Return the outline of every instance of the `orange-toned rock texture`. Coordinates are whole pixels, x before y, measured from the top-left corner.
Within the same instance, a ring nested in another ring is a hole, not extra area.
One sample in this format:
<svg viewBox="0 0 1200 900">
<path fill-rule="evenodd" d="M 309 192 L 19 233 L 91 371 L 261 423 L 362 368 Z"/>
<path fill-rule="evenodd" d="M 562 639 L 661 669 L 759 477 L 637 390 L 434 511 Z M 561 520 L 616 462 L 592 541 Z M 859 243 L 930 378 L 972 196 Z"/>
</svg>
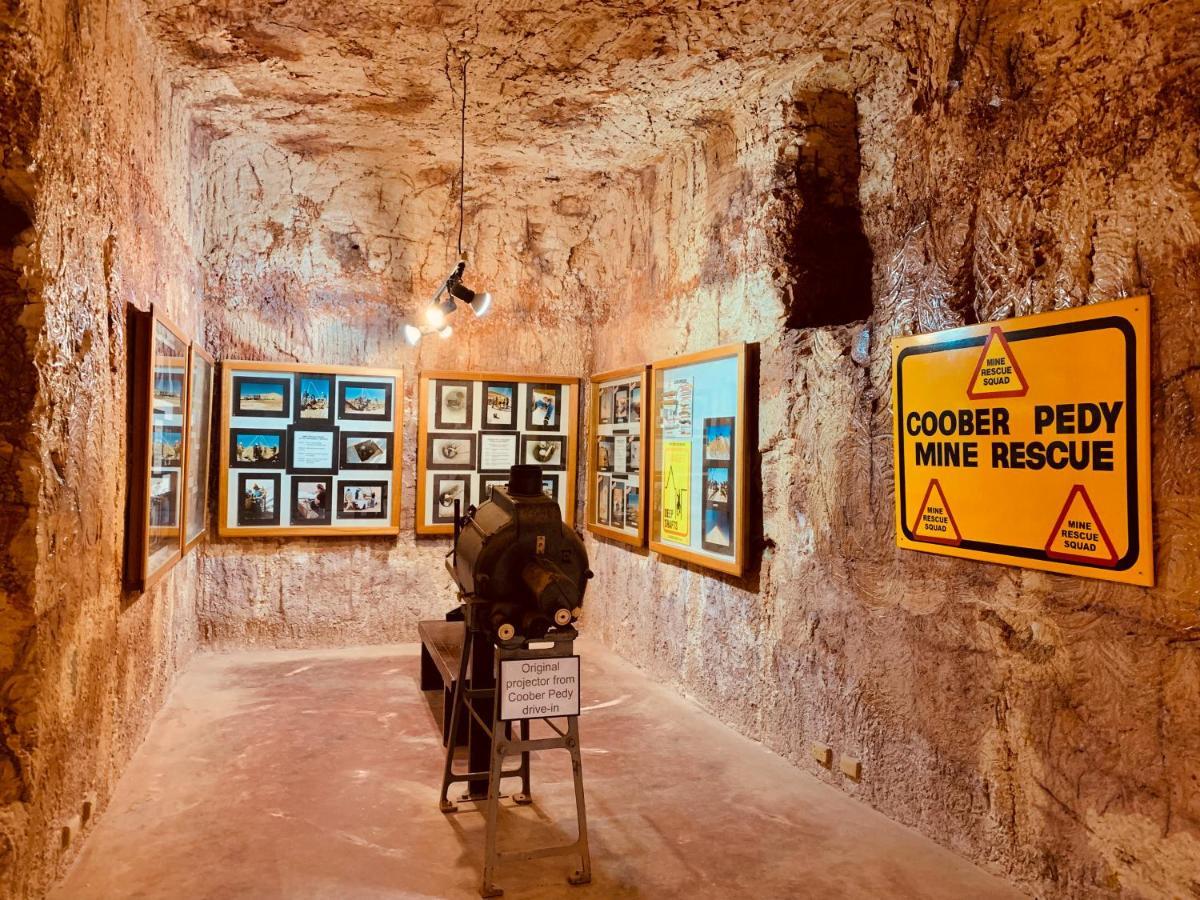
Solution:
<svg viewBox="0 0 1200 900">
<path fill-rule="evenodd" d="M 98 812 L 179 668 L 197 645 L 321 645 L 414 638 L 416 622 L 453 604 L 440 562 L 447 543 L 412 538 L 416 374 L 431 367 L 586 374 L 742 339 L 759 343 L 761 506 L 751 573 L 728 579 L 602 541 L 588 540 L 596 573 L 585 619 L 591 633 L 795 763 L 1042 896 L 1200 897 L 1200 450 L 1194 419 L 1200 384 L 1200 1 L 995 0 L 642 2 L 414 4 L 366 0 L 0 0 L 0 726 L 0 893 L 36 897 L 72 855 L 87 799 Z M 1154 486 L 1157 587 L 1141 589 L 914 554 L 893 547 L 889 338 L 1138 293 L 1153 293 Z M 144 597 L 122 594 L 126 306 L 154 302 L 219 356 L 400 366 L 406 373 L 403 529 L 398 541 L 209 541 Z M 494 290 L 496 314 L 408 350 L 399 329 L 453 265 L 457 228 L 458 98 L 464 57 L 471 73 L 465 244 L 472 255 L 467 283 Z M 810 740 L 862 759 L 863 779 L 853 784 L 809 761 Z M 865 326 L 870 350 L 859 365 L 849 351 Z"/>
</svg>

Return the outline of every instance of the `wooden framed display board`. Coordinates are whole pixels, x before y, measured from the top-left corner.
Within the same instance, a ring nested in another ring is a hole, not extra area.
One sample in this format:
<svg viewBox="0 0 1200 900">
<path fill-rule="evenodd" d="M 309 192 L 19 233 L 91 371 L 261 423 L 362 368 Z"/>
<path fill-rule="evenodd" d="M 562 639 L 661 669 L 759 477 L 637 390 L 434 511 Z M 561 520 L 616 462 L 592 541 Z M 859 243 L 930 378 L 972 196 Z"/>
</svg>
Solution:
<svg viewBox="0 0 1200 900">
<path fill-rule="evenodd" d="M 650 547 L 658 553 L 739 576 L 745 569 L 747 534 L 746 499 L 748 492 L 746 422 L 747 370 L 747 344 L 735 344 L 657 362 L 652 365 L 651 408 Z"/>
<path fill-rule="evenodd" d="M 148 313 L 130 307 L 130 442 L 126 534 L 125 579 L 128 587 L 145 591 L 158 581 L 181 559 L 183 552 L 182 525 L 189 411 L 188 339 L 153 306 Z"/>
<path fill-rule="evenodd" d="M 579 379 L 574 377 L 454 371 L 432 371 L 421 374 L 418 392 L 418 427 L 416 533 L 423 535 L 444 535 L 453 533 L 454 500 L 460 500 L 462 510 L 486 500 L 492 485 L 506 483 L 510 466 L 518 462 L 543 466 L 545 491 L 558 501 L 566 524 L 574 524 L 574 513 Z"/>
<path fill-rule="evenodd" d="M 188 381 L 188 415 L 187 419 L 185 483 L 183 494 L 183 553 L 187 553 L 200 541 L 207 529 L 207 511 L 212 425 L 212 413 L 215 363 L 213 358 L 193 340 L 189 350 Z"/>
<path fill-rule="evenodd" d="M 643 413 L 647 384 L 647 366 L 635 366 L 592 376 L 589 409 L 588 489 L 586 511 L 586 527 L 595 534 L 637 546 L 645 544 L 646 503 L 642 485 L 648 451 L 646 437 L 648 417 Z"/>
<path fill-rule="evenodd" d="M 343 536 L 395 535 L 399 531 L 402 381 L 399 370 L 223 360 L 218 531 L 223 536 Z"/>
</svg>

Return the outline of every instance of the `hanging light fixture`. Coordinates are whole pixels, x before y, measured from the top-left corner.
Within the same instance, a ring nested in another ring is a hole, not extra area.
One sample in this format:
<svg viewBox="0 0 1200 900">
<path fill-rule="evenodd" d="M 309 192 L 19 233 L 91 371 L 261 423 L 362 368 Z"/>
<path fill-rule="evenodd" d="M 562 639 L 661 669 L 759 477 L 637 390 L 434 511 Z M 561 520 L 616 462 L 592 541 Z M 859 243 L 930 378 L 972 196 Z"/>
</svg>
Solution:
<svg viewBox="0 0 1200 900">
<path fill-rule="evenodd" d="M 465 59 L 462 68 L 462 96 L 460 126 L 460 148 L 458 250 L 459 260 L 455 268 L 439 287 L 423 314 L 423 323 L 407 323 L 403 330 L 405 341 L 411 346 L 416 346 L 424 335 L 435 332 L 444 339 L 449 338 L 454 331 L 446 321 L 457 309 L 456 300 L 470 307 L 476 318 L 481 317 L 490 310 L 492 299 L 490 292 L 475 292 L 461 282 L 468 261 L 462 249 L 465 197 L 465 133 L 467 90 L 467 66 L 469 59 Z"/>
</svg>

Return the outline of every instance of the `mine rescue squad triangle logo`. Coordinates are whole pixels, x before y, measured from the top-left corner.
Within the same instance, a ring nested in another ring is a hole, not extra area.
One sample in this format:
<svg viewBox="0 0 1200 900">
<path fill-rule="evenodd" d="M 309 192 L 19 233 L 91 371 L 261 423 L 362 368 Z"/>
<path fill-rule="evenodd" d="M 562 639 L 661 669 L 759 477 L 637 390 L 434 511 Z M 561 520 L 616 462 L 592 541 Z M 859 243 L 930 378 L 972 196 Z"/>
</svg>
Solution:
<svg viewBox="0 0 1200 900">
<path fill-rule="evenodd" d="M 962 538 L 949 507 L 938 479 L 932 479 L 927 490 L 916 521 L 912 529 L 914 538 L 918 540 L 955 546 L 961 543 Z"/>
<path fill-rule="evenodd" d="M 982 351 L 967 390 L 968 397 L 973 400 L 987 400 L 1005 398 L 1023 397 L 1028 392 L 1028 385 L 1013 353 L 1000 327 L 995 325 L 991 329 Z"/>
<path fill-rule="evenodd" d="M 1084 485 L 1077 484 L 1072 489 L 1045 546 L 1046 555 L 1054 559 L 1093 565 L 1114 566 L 1118 559 L 1115 549 Z"/>
</svg>

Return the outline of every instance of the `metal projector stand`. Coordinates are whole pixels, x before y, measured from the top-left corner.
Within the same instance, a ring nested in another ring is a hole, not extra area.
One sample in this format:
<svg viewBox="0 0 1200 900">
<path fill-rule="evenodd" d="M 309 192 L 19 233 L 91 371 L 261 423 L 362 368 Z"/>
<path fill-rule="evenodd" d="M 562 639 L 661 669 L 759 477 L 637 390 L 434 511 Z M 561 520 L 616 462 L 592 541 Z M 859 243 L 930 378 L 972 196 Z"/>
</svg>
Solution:
<svg viewBox="0 0 1200 900">
<path fill-rule="evenodd" d="M 488 635 L 471 627 L 472 614 L 470 598 L 460 598 L 467 602 L 467 624 L 466 639 L 453 698 L 449 733 L 452 737 L 447 746 L 439 806 L 445 814 L 457 812 L 459 807 L 447 797 L 451 784 L 467 782 L 469 791 L 459 800 L 486 804 L 486 848 L 480 893 L 481 897 L 500 897 L 504 891 L 493 882 L 500 861 L 536 859 L 559 855 L 579 855 L 579 868 L 566 880 L 573 885 L 590 883 L 591 876 L 577 716 L 567 716 L 566 730 L 560 730 L 550 718 L 542 718 L 557 736 L 530 740 L 530 719 L 520 720 L 520 739 L 513 739 L 513 722 L 500 719 L 500 693 L 496 688 L 501 660 L 539 660 L 573 656 L 574 628 L 567 628 L 532 643 L 550 643 L 554 646 L 531 649 L 528 639 L 514 649 L 494 646 Z M 520 778 L 522 791 L 511 798 L 520 805 L 532 804 L 530 784 L 530 751 L 566 748 L 571 754 L 579 837 L 572 843 L 535 849 L 502 851 L 496 847 L 502 778 Z M 463 714 L 472 719 L 468 747 L 468 772 L 454 772 L 455 737 Z M 506 757 L 520 755 L 520 766 L 509 771 L 503 768 Z M 490 722 L 485 719 L 489 704 L 491 708 Z M 490 754 L 483 749 L 490 743 Z"/>
</svg>

